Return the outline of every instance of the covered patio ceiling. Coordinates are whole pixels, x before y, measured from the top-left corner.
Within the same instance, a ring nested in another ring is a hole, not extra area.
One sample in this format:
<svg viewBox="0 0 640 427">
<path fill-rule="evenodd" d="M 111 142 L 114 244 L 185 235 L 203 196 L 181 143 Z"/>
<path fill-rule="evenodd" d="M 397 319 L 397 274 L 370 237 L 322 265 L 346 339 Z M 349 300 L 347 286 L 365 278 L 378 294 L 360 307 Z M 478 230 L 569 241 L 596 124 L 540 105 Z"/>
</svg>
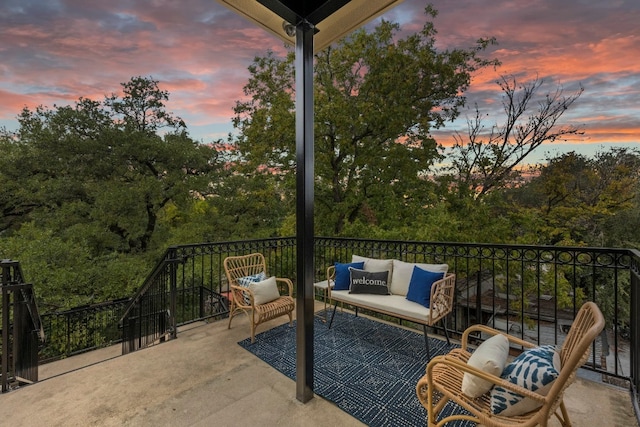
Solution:
<svg viewBox="0 0 640 427">
<path fill-rule="evenodd" d="M 320 51 L 330 44 L 363 25 L 367 22 L 402 2 L 401 0 L 271 0 L 217 0 L 261 26 L 291 45 L 295 45 L 295 27 L 304 20 L 315 27 L 314 43 L 314 51 Z M 291 24 L 291 29 L 288 33 L 283 26 L 284 22 Z"/>
</svg>

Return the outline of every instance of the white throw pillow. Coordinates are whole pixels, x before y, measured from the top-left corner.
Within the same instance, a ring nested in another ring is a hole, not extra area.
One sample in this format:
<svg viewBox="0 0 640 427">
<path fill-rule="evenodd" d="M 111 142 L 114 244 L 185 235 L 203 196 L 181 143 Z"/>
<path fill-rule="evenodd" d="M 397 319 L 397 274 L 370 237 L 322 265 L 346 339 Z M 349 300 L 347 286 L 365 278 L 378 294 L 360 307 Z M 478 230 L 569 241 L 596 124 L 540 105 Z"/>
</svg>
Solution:
<svg viewBox="0 0 640 427">
<path fill-rule="evenodd" d="M 249 289 L 253 292 L 254 296 L 254 301 L 256 305 L 264 304 L 275 300 L 279 298 L 280 296 L 275 276 L 273 276 L 262 281 L 249 284 Z"/>
<path fill-rule="evenodd" d="M 238 284 L 242 287 L 248 288 L 253 283 L 262 281 L 268 278 L 267 277 L 264 271 L 253 275 L 238 278 L 237 280 Z M 244 305 L 250 305 L 251 303 L 250 297 L 248 293 L 243 292 Z"/>
<path fill-rule="evenodd" d="M 506 336 L 499 334 L 484 341 L 472 354 L 467 363 L 468 365 L 484 372 L 492 374 L 499 377 L 501 376 L 507 361 L 509 349 L 509 342 Z M 469 373 L 465 373 L 462 382 L 462 392 L 469 397 L 474 398 L 481 396 L 490 390 L 494 383 L 478 377 Z"/>
<path fill-rule="evenodd" d="M 393 262 L 393 271 L 390 288 L 391 294 L 397 295 L 406 296 L 408 292 L 409 286 L 415 265 L 424 270 L 436 273 L 441 272 L 445 273 L 445 277 L 448 270 L 448 264 L 436 264 L 414 263 L 410 263 L 394 259 Z"/>
<path fill-rule="evenodd" d="M 352 255 L 352 262 L 364 262 L 364 270 L 370 272 L 374 272 L 389 271 L 389 276 L 391 279 L 393 272 L 393 259 L 377 259 L 364 257 L 356 255 Z"/>
</svg>

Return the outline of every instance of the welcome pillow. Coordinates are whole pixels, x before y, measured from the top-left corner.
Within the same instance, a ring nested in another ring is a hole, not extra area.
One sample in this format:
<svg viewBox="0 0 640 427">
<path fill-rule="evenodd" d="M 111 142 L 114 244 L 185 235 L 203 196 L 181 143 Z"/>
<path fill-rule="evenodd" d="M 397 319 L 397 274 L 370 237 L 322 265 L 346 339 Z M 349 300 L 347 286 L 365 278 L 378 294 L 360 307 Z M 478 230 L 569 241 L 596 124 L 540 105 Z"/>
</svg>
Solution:
<svg viewBox="0 0 640 427">
<path fill-rule="evenodd" d="M 350 294 L 361 294 L 365 293 L 370 294 L 385 295 L 389 295 L 388 286 L 388 277 L 389 273 L 388 271 L 372 272 L 356 269 L 352 267 L 349 268 L 350 274 Z"/>
</svg>

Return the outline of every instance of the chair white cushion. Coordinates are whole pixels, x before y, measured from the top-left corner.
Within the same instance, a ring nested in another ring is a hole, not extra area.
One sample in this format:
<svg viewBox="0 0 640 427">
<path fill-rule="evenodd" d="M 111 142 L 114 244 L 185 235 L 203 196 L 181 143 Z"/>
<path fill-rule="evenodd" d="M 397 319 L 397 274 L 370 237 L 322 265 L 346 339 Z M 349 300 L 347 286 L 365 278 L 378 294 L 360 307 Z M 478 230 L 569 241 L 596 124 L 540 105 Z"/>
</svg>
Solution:
<svg viewBox="0 0 640 427">
<path fill-rule="evenodd" d="M 414 263 L 410 263 L 394 259 L 393 262 L 393 271 L 391 280 L 390 291 L 392 294 L 406 296 L 408 292 L 409 286 L 413 272 L 414 267 L 417 266 L 424 270 L 436 273 L 439 272 L 447 273 L 448 269 L 448 264 L 436 264 Z"/>
<path fill-rule="evenodd" d="M 509 351 L 509 341 L 505 335 L 499 334 L 484 341 L 472 354 L 467 363 L 468 365 L 487 373 L 500 377 L 505 367 Z M 490 390 L 493 384 L 492 382 L 483 379 L 469 373 L 465 373 L 462 382 L 462 392 L 466 395 L 472 398 L 476 398 L 484 394 Z"/>
<path fill-rule="evenodd" d="M 257 305 L 264 304 L 275 300 L 279 298 L 280 296 L 275 276 L 273 276 L 262 281 L 251 283 L 248 288 L 253 292 L 254 296 L 254 303 Z"/>
<path fill-rule="evenodd" d="M 545 396 L 553 385 L 553 381 L 558 377 L 561 368 L 560 355 L 551 344 L 526 350 L 505 367 L 501 377 L 524 388 Z M 514 416 L 521 415 L 534 410 L 542 405 L 538 402 L 529 398 L 525 398 L 518 394 L 495 385 L 491 391 L 491 406 L 493 413 L 505 416 Z"/>
</svg>

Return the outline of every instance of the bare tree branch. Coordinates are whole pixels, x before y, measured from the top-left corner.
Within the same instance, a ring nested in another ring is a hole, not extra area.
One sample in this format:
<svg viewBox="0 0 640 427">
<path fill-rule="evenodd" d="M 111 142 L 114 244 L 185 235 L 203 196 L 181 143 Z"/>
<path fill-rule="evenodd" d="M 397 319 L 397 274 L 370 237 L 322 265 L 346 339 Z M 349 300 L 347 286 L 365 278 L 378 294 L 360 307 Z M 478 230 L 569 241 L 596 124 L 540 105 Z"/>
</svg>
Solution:
<svg viewBox="0 0 640 427">
<path fill-rule="evenodd" d="M 475 107 L 475 117 L 467 120 L 467 133 L 464 137 L 457 131 L 454 136 L 455 143 L 451 169 L 456 176 L 461 194 L 469 191 L 479 198 L 496 188 L 501 188 L 508 184 L 517 172 L 516 167 L 537 148 L 543 143 L 566 139 L 569 135 L 582 135 L 584 131 L 573 125 L 560 125 L 559 121 L 562 116 L 585 90 L 581 87 L 573 93 L 567 95 L 560 86 L 552 93 L 546 94 L 537 104 L 537 109 L 533 110 L 532 105 L 544 80 L 537 78 L 528 83 L 518 84 L 514 78 L 502 76 L 498 83 L 503 93 L 504 124 L 493 124 L 489 130 L 485 129 L 483 117 L 478 106 Z"/>
</svg>

